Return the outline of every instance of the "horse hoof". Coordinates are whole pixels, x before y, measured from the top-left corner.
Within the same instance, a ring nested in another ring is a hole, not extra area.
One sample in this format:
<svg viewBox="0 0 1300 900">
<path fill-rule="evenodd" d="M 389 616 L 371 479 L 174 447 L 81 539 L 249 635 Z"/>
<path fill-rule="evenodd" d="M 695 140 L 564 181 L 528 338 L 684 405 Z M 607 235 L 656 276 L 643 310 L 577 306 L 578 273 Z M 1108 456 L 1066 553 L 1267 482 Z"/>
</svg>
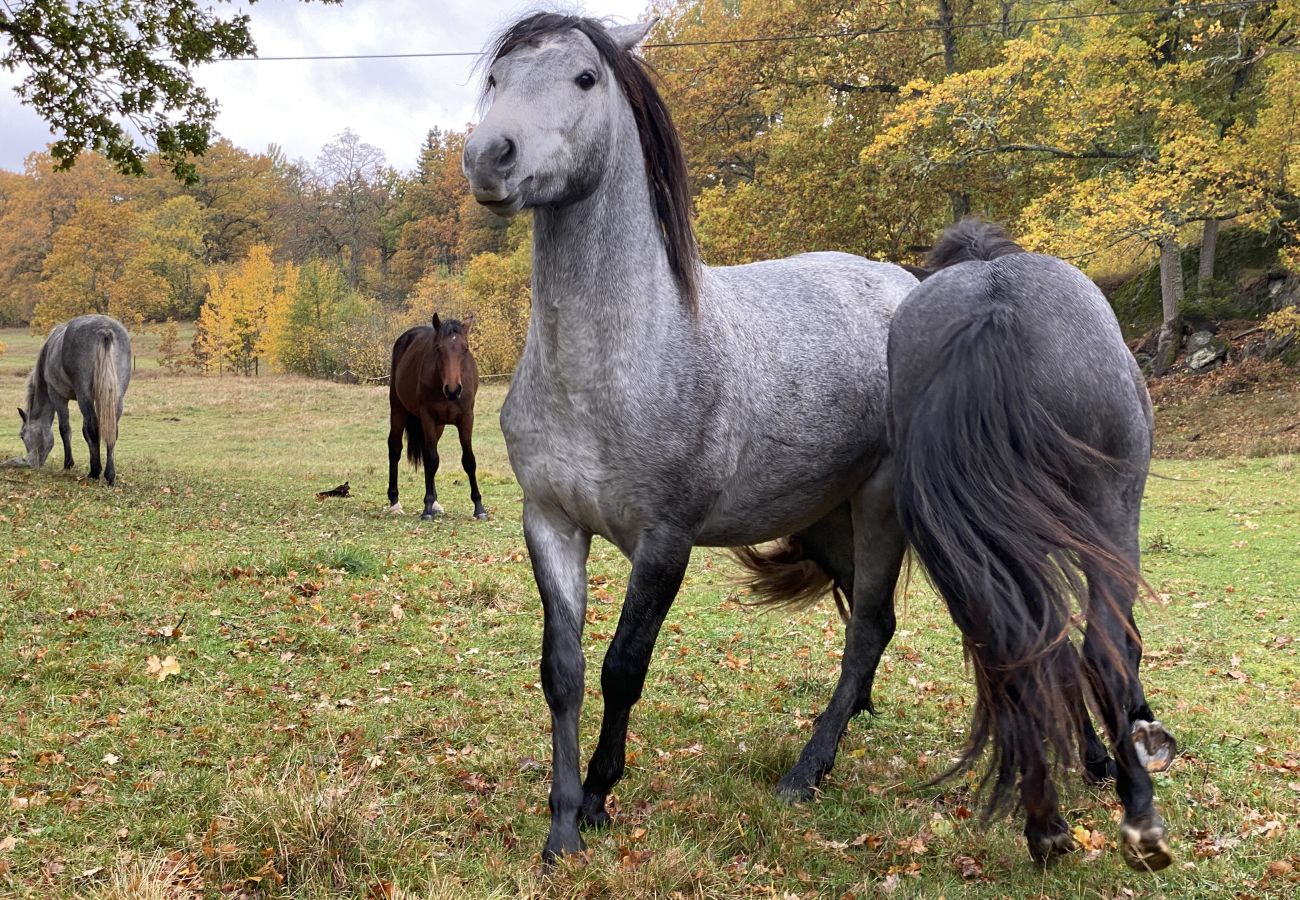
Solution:
<svg viewBox="0 0 1300 900">
<path fill-rule="evenodd" d="M 612 824 L 612 820 L 605 807 L 604 799 L 593 796 L 585 797 L 579 816 L 579 827 L 601 830 L 609 828 Z"/>
<path fill-rule="evenodd" d="M 480 521 L 489 521 L 489 514 L 485 511 L 481 512 L 477 512 L 474 514 L 474 518 Z"/>
<path fill-rule="evenodd" d="M 431 521 L 435 519 L 435 515 L 429 512 L 421 513 L 420 519 L 424 521 Z"/>
<path fill-rule="evenodd" d="M 1133 723 L 1131 733 L 1139 760 L 1149 773 L 1163 772 L 1170 767 L 1178 752 L 1177 741 L 1161 722 L 1138 720 Z"/>
<path fill-rule="evenodd" d="M 586 852 L 586 846 L 575 826 L 571 836 L 562 839 L 553 834 L 549 836 L 541 854 L 543 863 L 549 867 L 556 865 L 563 856 L 574 854 L 582 854 Z"/>
<path fill-rule="evenodd" d="M 404 515 L 404 511 L 400 503 L 401 502 L 395 502 L 386 509 L 388 514 L 397 516 Z"/>
<path fill-rule="evenodd" d="M 1167 867 L 1173 862 L 1173 855 L 1166 840 L 1166 831 L 1163 823 L 1158 816 L 1154 816 L 1154 821 L 1143 828 L 1126 822 L 1120 828 L 1121 848 L 1125 860 L 1129 867 L 1138 872 L 1155 872 Z"/>
<path fill-rule="evenodd" d="M 786 803 L 791 805 L 808 802 L 814 799 L 816 792 L 816 782 L 793 770 L 785 775 L 779 782 L 775 791 L 777 798 Z"/>
<path fill-rule="evenodd" d="M 1103 760 L 1086 762 L 1083 777 L 1085 784 L 1092 786 L 1100 786 L 1115 780 L 1117 776 L 1117 768 L 1113 759 L 1107 757 Z"/>
<path fill-rule="evenodd" d="M 1053 834 L 1042 834 L 1034 836 L 1026 835 L 1028 849 L 1032 860 L 1040 865 L 1047 866 L 1059 858 L 1077 849 L 1076 843 L 1067 831 Z"/>
</svg>

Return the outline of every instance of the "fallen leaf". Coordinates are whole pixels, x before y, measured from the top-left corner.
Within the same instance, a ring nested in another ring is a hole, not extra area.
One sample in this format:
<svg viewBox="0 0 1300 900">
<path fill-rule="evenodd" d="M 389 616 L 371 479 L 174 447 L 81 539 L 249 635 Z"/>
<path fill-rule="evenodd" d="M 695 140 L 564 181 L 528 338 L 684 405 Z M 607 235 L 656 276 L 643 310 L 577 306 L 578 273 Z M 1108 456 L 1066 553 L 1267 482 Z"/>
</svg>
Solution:
<svg viewBox="0 0 1300 900">
<path fill-rule="evenodd" d="M 158 656 L 152 654 L 147 661 L 147 670 L 149 674 L 155 677 L 157 681 L 161 682 L 171 675 L 179 675 L 181 666 L 175 656 L 169 655 L 165 658 L 160 660 Z"/>
<path fill-rule="evenodd" d="M 103 763 L 110 766 L 116 765 L 120 761 L 120 757 L 110 752 L 104 755 L 102 759 Z"/>
</svg>

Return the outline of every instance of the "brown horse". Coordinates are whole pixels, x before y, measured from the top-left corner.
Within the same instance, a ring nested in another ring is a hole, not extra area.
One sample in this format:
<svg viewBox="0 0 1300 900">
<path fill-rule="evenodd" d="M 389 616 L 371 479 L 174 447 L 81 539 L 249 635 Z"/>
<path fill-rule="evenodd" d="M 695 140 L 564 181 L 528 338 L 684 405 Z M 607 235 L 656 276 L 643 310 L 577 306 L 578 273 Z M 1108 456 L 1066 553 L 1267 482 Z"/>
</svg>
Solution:
<svg viewBox="0 0 1300 900">
<path fill-rule="evenodd" d="M 476 476 L 476 460 L 471 446 L 475 397 L 478 385 L 477 367 L 467 342 L 474 316 L 462 321 L 451 319 L 442 321 L 435 312 L 431 326 L 416 326 L 403 333 L 394 344 L 390 380 L 390 431 L 388 439 L 390 470 L 388 493 L 391 513 L 403 512 L 398 499 L 398 470 L 402 449 L 402 434 L 407 433 L 407 457 L 416 468 L 424 465 L 426 489 L 422 519 L 432 519 L 444 511 L 437 499 L 435 477 L 439 463 L 437 446 L 446 425 L 456 425 L 462 450 L 461 463 L 469 479 L 475 519 L 487 520 Z"/>
</svg>

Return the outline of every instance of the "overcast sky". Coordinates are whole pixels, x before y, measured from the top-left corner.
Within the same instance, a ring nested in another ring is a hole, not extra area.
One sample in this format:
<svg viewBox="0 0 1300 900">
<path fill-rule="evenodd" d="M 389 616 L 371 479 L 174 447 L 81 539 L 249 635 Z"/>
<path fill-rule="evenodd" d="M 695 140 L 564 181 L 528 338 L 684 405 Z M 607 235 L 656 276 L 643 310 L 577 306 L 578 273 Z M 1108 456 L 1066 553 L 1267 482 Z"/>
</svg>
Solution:
<svg viewBox="0 0 1300 900">
<path fill-rule="evenodd" d="M 217 62 L 199 69 L 196 78 L 221 105 L 215 128 L 248 151 L 261 151 L 275 142 L 292 158 L 315 159 L 323 145 L 349 126 L 366 142 L 382 148 L 390 164 L 402 170 L 411 169 L 428 128 L 461 129 L 474 118 L 476 86 L 470 58 L 401 60 Z M 480 51 L 494 33 L 525 11 L 557 5 L 519 0 L 345 0 L 341 6 L 282 0 L 262 0 L 249 8 L 259 56 L 466 51 Z M 21 170 L 26 154 L 43 149 L 53 138 L 42 120 L 19 102 L 13 91 L 18 75 L 0 71 L 0 169 Z M 648 6 L 648 0 L 582 0 L 564 3 L 560 8 L 626 22 L 638 19 Z"/>
</svg>

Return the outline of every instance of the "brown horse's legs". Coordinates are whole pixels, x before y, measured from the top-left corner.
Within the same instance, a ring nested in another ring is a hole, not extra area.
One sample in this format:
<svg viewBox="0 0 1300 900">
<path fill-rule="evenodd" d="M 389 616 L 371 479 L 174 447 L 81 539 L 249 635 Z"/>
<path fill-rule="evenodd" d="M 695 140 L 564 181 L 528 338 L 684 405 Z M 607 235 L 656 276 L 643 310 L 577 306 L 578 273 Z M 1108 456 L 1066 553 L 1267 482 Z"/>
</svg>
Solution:
<svg viewBox="0 0 1300 900">
<path fill-rule="evenodd" d="M 444 429 L 443 424 L 436 424 L 429 420 L 422 419 L 422 425 L 425 437 L 423 452 L 423 463 L 425 470 L 425 482 L 426 488 L 421 519 L 431 520 L 442 513 L 443 509 L 438 502 L 435 484 L 435 478 L 439 463 L 437 446 Z"/>
<path fill-rule="evenodd" d="M 471 499 L 474 505 L 474 515 L 477 520 L 488 520 L 488 514 L 482 503 L 482 499 L 476 476 L 476 460 L 472 447 L 472 437 L 473 421 L 472 417 L 468 417 L 457 427 L 462 451 L 461 462 L 469 481 L 471 492 Z"/>
<path fill-rule="evenodd" d="M 391 512 L 400 513 L 398 481 L 399 465 L 402 453 L 403 433 L 406 426 L 407 412 L 399 406 L 392 405 L 390 411 L 390 431 L 388 437 L 389 479 L 387 495 Z M 390 404 L 395 401 L 390 400 Z"/>
<path fill-rule="evenodd" d="M 63 467 L 66 471 L 74 466 L 71 438 L 71 430 L 68 406 L 66 402 L 61 404 L 56 404 L 56 409 L 59 425 L 59 431 L 63 446 L 65 458 Z"/>
</svg>

